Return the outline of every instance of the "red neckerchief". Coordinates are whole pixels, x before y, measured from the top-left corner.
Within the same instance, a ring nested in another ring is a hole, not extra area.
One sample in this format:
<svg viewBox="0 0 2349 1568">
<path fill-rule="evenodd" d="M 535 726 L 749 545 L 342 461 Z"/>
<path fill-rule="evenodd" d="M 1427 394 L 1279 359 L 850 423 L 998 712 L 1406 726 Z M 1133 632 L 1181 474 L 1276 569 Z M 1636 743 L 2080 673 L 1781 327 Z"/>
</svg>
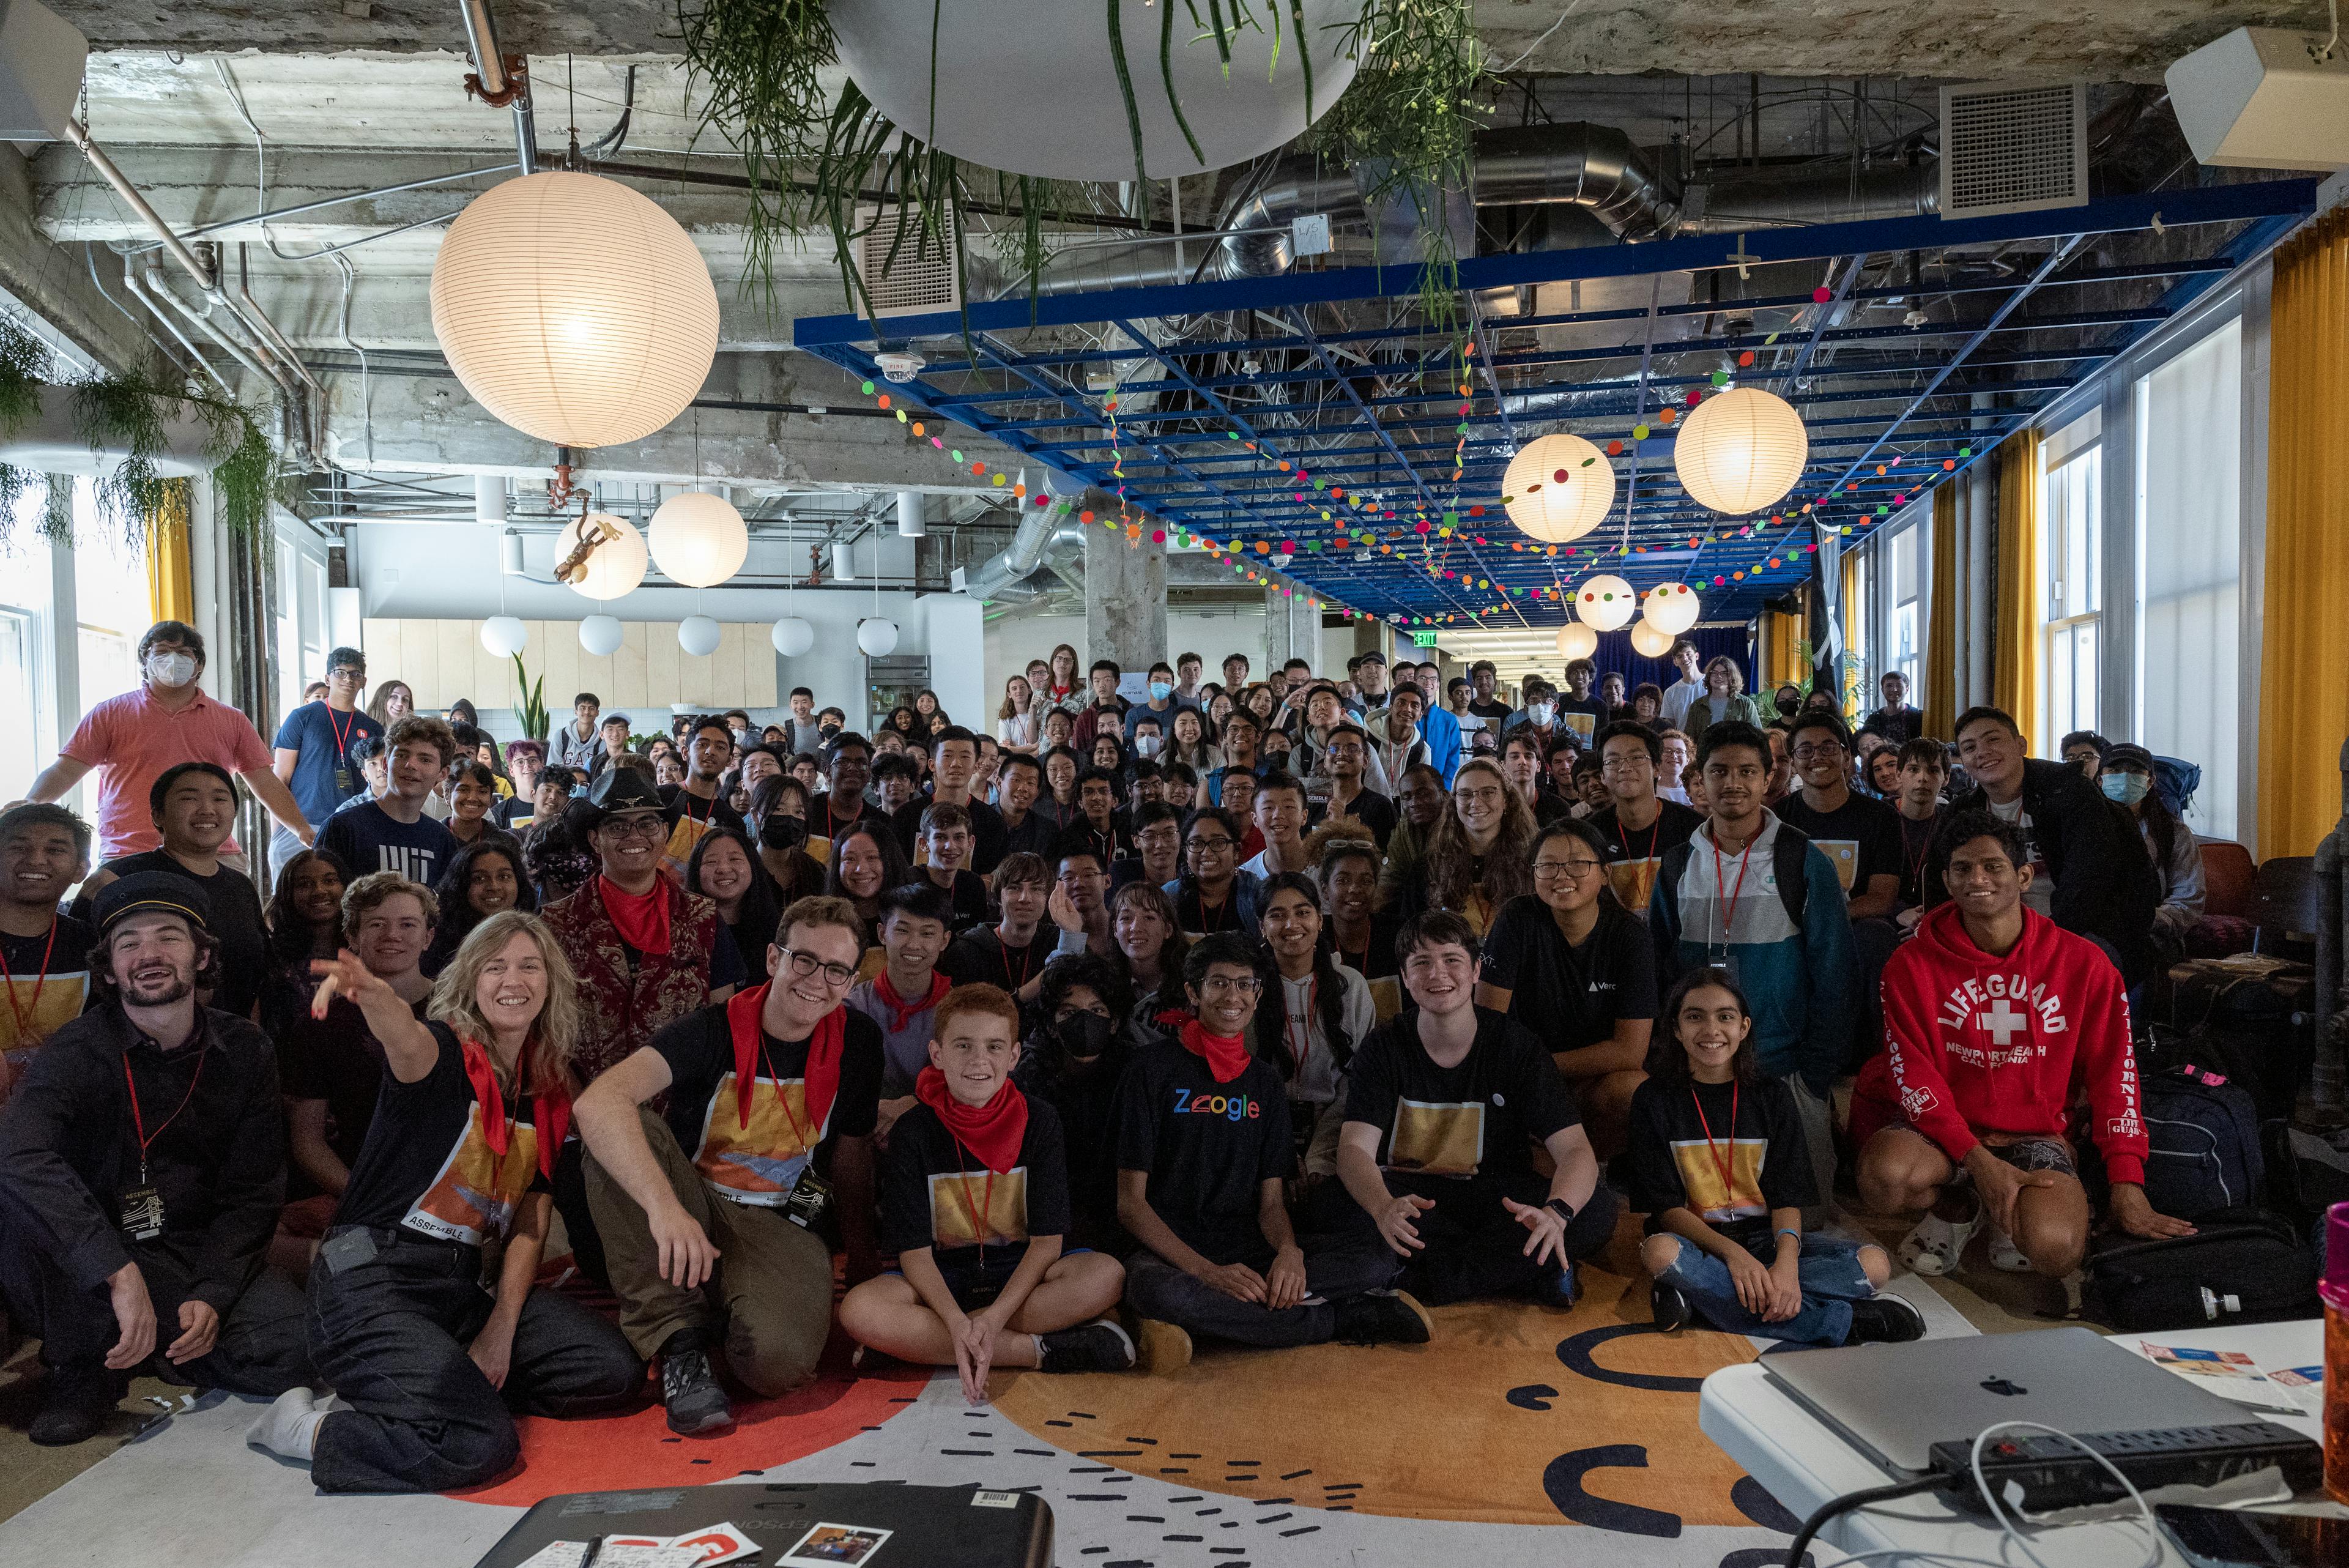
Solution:
<svg viewBox="0 0 2349 1568">
<path fill-rule="evenodd" d="M 667 956 L 671 950 L 670 898 L 667 879 L 657 875 L 651 891 L 642 895 L 630 895 L 599 872 L 597 878 L 598 894 L 621 940 L 637 951 L 653 956 Z"/>
<path fill-rule="evenodd" d="M 481 1108 L 483 1137 L 492 1153 L 502 1158 L 509 1145 L 509 1129 L 502 1093 L 488 1051 L 477 1042 L 468 1039 L 461 1041 L 463 1068 Z M 566 1136 L 572 1104 L 567 1094 L 558 1092 L 552 1096 L 532 1096 L 533 1124 L 536 1130 L 538 1164 L 543 1174 L 552 1179 L 560 1147 Z"/>
<path fill-rule="evenodd" d="M 1017 1162 L 1028 1123 L 1029 1108 L 1025 1094 L 1007 1079 L 985 1106 L 973 1107 L 955 1098 L 947 1089 L 943 1073 L 935 1066 L 926 1066 L 918 1074 L 914 1088 L 916 1096 L 934 1112 L 957 1143 L 978 1158 L 990 1172 L 1008 1173 Z"/>
<path fill-rule="evenodd" d="M 818 1023 L 808 1043 L 807 1061 L 802 1074 L 804 1104 L 813 1132 L 801 1135 L 811 1143 L 820 1138 L 837 1092 L 844 1037 L 844 1010 L 837 1006 Z M 772 984 L 739 993 L 726 1004 L 727 1022 L 733 1049 L 738 1095 L 738 1116 L 741 1127 L 748 1127 L 755 1080 L 754 1066 L 765 1040 L 761 1014 Z M 778 1103 L 788 1108 L 780 1080 L 775 1088 Z"/>
<path fill-rule="evenodd" d="M 874 994 L 889 1011 L 891 1022 L 888 1032 L 893 1035 L 903 1032 L 916 1013 L 934 1008 L 952 987 L 947 977 L 934 971 L 929 991 L 918 1000 L 907 1002 L 895 991 L 885 966 L 874 981 Z"/>
<path fill-rule="evenodd" d="M 1220 1084 L 1232 1082 L 1247 1071 L 1250 1059 L 1243 1035 L 1224 1036 L 1209 1033 L 1196 1016 L 1190 1016 L 1182 1026 L 1177 1036 L 1185 1048 L 1206 1062 L 1216 1081 Z"/>
</svg>

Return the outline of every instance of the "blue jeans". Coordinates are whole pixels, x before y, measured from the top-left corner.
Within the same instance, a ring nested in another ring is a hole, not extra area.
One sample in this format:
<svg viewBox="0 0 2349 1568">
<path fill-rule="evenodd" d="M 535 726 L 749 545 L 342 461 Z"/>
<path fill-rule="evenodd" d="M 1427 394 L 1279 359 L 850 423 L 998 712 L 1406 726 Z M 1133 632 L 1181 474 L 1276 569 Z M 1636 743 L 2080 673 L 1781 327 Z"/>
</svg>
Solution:
<svg viewBox="0 0 2349 1568">
<path fill-rule="evenodd" d="M 1850 1303 L 1876 1293 L 1857 1262 L 1858 1243 L 1806 1232 L 1802 1236 L 1798 1269 L 1803 1304 L 1791 1319 L 1766 1323 L 1740 1302 L 1728 1263 L 1683 1238 L 1671 1237 L 1680 1250 L 1671 1263 L 1655 1275 L 1660 1282 L 1677 1287 L 1707 1322 L 1720 1330 L 1778 1339 L 1791 1344 L 1817 1347 L 1841 1346 L 1849 1337 L 1852 1317 Z"/>
</svg>

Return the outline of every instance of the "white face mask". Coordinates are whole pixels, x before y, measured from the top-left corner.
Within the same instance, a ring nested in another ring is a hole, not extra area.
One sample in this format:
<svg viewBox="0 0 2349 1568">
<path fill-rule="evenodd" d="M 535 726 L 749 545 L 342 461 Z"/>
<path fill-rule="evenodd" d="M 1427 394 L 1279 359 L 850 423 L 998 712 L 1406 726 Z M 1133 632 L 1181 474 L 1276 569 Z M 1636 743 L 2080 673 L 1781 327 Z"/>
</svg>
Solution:
<svg viewBox="0 0 2349 1568">
<path fill-rule="evenodd" d="M 192 682 L 197 675 L 197 663 L 193 656 L 184 653 L 156 653 L 150 656 L 146 663 L 146 672 L 152 683 L 168 688 L 183 687 Z"/>
<path fill-rule="evenodd" d="M 1529 722 L 1537 727 L 1547 727 L 1551 722 L 1555 713 L 1555 707 L 1551 702 L 1545 701 L 1530 704 L 1527 710 Z"/>
<path fill-rule="evenodd" d="M 1135 744 L 1138 753 L 1144 758 L 1154 758 L 1162 751 L 1163 745 L 1161 738 L 1155 735 L 1143 735 L 1136 738 Z"/>
</svg>

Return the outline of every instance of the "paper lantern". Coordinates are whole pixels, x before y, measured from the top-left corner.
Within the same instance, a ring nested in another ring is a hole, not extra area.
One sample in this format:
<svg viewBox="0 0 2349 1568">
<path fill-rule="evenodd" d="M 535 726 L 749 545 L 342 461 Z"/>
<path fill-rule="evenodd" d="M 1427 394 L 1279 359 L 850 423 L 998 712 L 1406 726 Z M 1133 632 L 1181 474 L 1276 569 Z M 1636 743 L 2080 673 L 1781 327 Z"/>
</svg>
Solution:
<svg viewBox="0 0 2349 1568">
<path fill-rule="evenodd" d="M 586 617 L 579 624 L 579 641 L 586 652 L 598 657 L 606 657 L 616 651 L 623 643 L 625 633 L 623 624 L 616 618 L 608 615 L 598 614 Z"/>
<path fill-rule="evenodd" d="M 688 405 L 708 377 L 717 348 L 719 309 L 707 265 L 687 233 L 648 196 L 615 181 L 582 172 L 550 171 L 505 181 L 477 196 L 450 225 L 435 260 L 429 293 L 433 330 L 450 368 L 468 391 L 500 421 L 540 441 L 577 449 L 632 443 L 663 428 Z"/>
<path fill-rule="evenodd" d="M 857 641 L 860 648 L 866 655 L 876 658 L 885 656 L 894 650 L 899 639 L 899 629 L 895 622 L 885 618 L 874 618 L 860 621 L 857 632 Z"/>
<path fill-rule="evenodd" d="M 1615 493 L 1615 475 L 1604 453 L 1592 443 L 1572 433 L 1558 432 L 1540 437 L 1521 449 L 1507 465 L 1503 481 L 1506 509 L 1512 522 L 1531 537 L 1550 544 L 1567 544 L 1591 532 L 1608 514 Z"/>
<path fill-rule="evenodd" d="M 578 545 L 583 523 L 609 535 L 588 555 L 567 585 L 585 597 L 599 600 L 617 599 L 641 585 L 649 561 L 645 539 L 628 521 L 613 514 L 591 513 L 566 524 L 557 537 L 554 554 L 557 565 L 570 558 Z"/>
<path fill-rule="evenodd" d="M 1637 608 L 1636 592 L 1625 579 L 1612 575 L 1599 575 L 1588 579 L 1575 590 L 1576 611 L 1580 619 L 1597 630 L 1603 632 L 1619 629 L 1631 619 Z"/>
<path fill-rule="evenodd" d="M 717 650 L 721 639 L 721 631 L 719 623 L 709 616 L 698 614 L 688 618 L 679 624 L 678 639 L 680 647 L 687 654 L 704 658 Z"/>
<path fill-rule="evenodd" d="M 1676 642 L 1676 635 L 1661 629 L 1643 618 L 1632 626 L 1630 638 L 1633 649 L 1642 657 L 1653 659 L 1663 658 Z"/>
<path fill-rule="evenodd" d="M 1588 626 L 1576 621 L 1560 628 L 1556 639 L 1557 650 L 1561 659 L 1568 661 L 1593 657 L 1598 649 L 1599 642 L 1597 633 Z"/>
<path fill-rule="evenodd" d="M 1740 516 L 1764 509 L 1785 496 L 1799 479 L 1807 458 L 1807 437 L 1800 417 L 1785 400 L 1757 388 L 1739 387 L 1702 400 L 1682 424 L 1673 449 L 1674 468 L 1690 496 L 1713 511 Z"/>
<path fill-rule="evenodd" d="M 1701 605 L 1697 594 L 1685 583 L 1666 583 L 1651 591 L 1644 602 L 1642 617 L 1645 623 L 1670 636 L 1676 637 L 1693 627 L 1701 617 Z"/>
<path fill-rule="evenodd" d="M 771 630 L 771 642 L 778 654 L 788 658 L 802 656 L 811 649 L 815 638 L 815 630 L 811 623 L 800 617 L 792 616 L 779 618 Z"/>
<path fill-rule="evenodd" d="M 519 618 L 509 615 L 500 615 L 485 619 L 479 637 L 485 649 L 498 658 L 511 658 L 522 652 L 527 642 L 526 628 Z"/>
<path fill-rule="evenodd" d="M 705 492 L 688 491 L 669 498 L 655 511 L 647 532 L 652 558 L 673 581 L 692 587 L 710 587 L 724 582 L 742 567 L 749 549 L 748 527 L 738 510 L 723 497 Z"/>
</svg>

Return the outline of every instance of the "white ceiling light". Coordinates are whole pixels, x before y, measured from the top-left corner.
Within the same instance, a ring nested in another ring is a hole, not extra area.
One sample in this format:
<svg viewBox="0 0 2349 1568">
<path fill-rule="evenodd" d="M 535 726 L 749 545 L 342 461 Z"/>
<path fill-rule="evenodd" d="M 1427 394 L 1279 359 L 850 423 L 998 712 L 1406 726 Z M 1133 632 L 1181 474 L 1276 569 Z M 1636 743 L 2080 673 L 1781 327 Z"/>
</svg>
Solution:
<svg viewBox="0 0 2349 1568">
<path fill-rule="evenodd" d="M 595 613 L 584 618 L 579 622 L 578 634 L 582 647 L 586 652 L 598 657 L 607 657 L 617 650 L 624 641 L 625 630 L 623 624 L 614 616 Z"/>
<path fill-rule="evenodd" d="M 1740 516 L 1761 510 L 1785 497 L 1800 477 L 1807 457 L 1807 436 L 1798 413 L 1782 399 L 1756 388 L 1740 386 L 1704 400 L 1685 419 L 1673 446 L 1673 465 L 1688 494 L 1711 510 Z"/>
<path fill-rule="evenodd" d="M 573 571 L 567 585 L 590 599 L 609 600 L 624 597 L 642 584 L 649 560 L 644 539 L 628 521 L 613 514 L 593 513 L 566 524 L 556 540 L 555 554 L 557 566 L 571 559 L 579 545 L 583 522 L 601 537 Z"/>
<path fill-rule="evenodd" d="M 709 587 L 723 583 L 742 567 L 750 545 L 746 524 L 738 510 L 722 496 L 700 491 L 687 491 L 668 499 L 655 511 L 647 530 L 651 556 L 671 579 L 691 587 Z"/>
<path fill-rule="evenodd" d="M 880 617 L 860 620 L 857 634 L 858 646 L 866 655 L 876 658 L 885 656 L 893 651 L 899 640 L 899 629 L 894 621 Z"/>
<path fill-rule="evenodd" d="M 1630 639 L 1634 650 L 1642 657 L 1653 659 L 1662 658 L 1671 650 L 1676 640 L 1674 634 L 1663 630 L 1644 619 L 1632 626 Z"/>
<path fill-rule="evenodd" d="M 1588 626 L 1577 621 L 1559 628 L 1556 640 L 1557 650 L 1561 659 L 1568 661 L 1592 658 L 1599 648 L 1598 634 Z"/>
<path fill-rule="evenodd" d="M 776 620 L 771 631 L 771 641 L 777 654 L 788 658 L 796 658 L 804 654 L 812 647 L 816 631 L 810 622 L 796 616 L 788 616 Z"/>
<path fill-rule="evenodd" d="M 551 171 L 506 181 L 476 196 L 450 226 L 434 263 L 429 296 L 435 336 L 458 379 L 494 417 L 527 435 L 561 447 L 595 448 L 633 442 L 663 428 L 688 405 L 709 375 L 718 342 L 719 306 L 707 265 L 686 232 L 648 196 L 614 181 L 581 172 Z"/>
<path fill-rule="evenodd" d="M 1686 583 L 1666 583 L 1650 591 L 1643 604 L 1642 618 L 1645 623 L 1670 636 L 1676 637 L 1696 625 L 1702 612 L 1699 596 Z"/>
<path fill-rule="evenodd" d="M 721 639 L 720 627 L 715 619 L 706 615 L 698 614 L 688 618 L 679 624 L 678 638 L 680 648 L 688 655 L 705 657 L 716 651 Z"/>
<path fill-rule="evenodd" d="M 1618 630 L 1630 620 L 1637 608 L 1636 594 L 1627 580 L 1613 575 L 1599 575 L 1586 580 L 1575 589 L 1575 608 L 1580 619 L 1599 632 Z"/>
<path fill-rule="evenodd" d="M 525 625 L 517 618 L 503 614 L 487 618 L 481 628 L 480 639 L 485 649 L 497 658 L 511 658 L 522 652 L 528 643 Z"/>
<path fill-rule="evenodd" d="M 1502 484 L 1505 507 L 1512 522 L 1531 537 L 1550 544 L 1570 543 L 1592 531 L 1608 514 L 1615 493 L 1615 475 L 1603 452 L 1583 437 L 1558 431 L 1529 442 L 1509 462 Z"/>
</svg>

